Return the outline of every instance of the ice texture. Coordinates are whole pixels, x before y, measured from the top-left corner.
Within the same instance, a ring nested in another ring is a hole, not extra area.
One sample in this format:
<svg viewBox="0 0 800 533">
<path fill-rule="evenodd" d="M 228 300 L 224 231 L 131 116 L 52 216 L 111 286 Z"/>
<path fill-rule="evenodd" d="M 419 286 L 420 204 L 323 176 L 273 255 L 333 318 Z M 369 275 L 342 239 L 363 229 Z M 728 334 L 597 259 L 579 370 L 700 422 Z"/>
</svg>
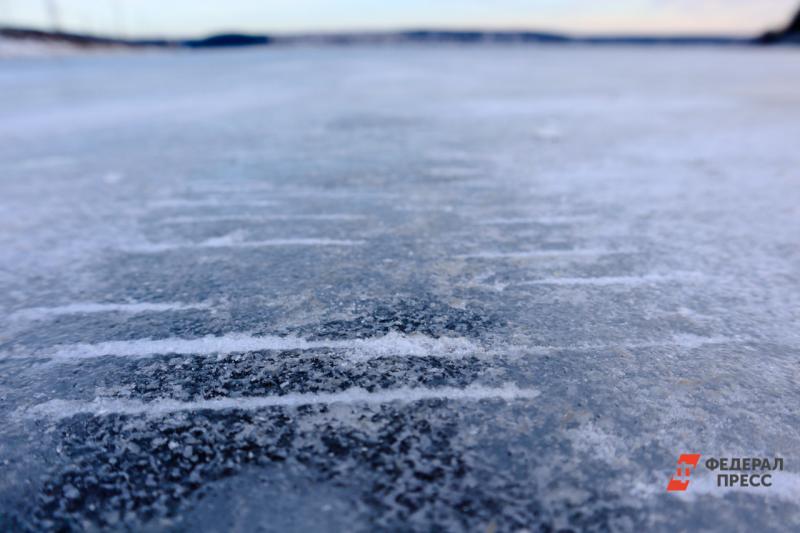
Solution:
<svg viewBox="0 0 800 533">
<path fill-rule="evenodd" d="M 800 150 L 800 72 L 795 49 L 683 48 L 495 46 L 270 47 L 243 51 L 132 53 L 8 59 L 0 72 L 0 530 L 319 531 L 788 531 L 800 529 L 797 498 L 800 475 Z M 664 490 L 682 452 L 711 457 L 784 457 L 771 489 L 724 489 L 700 471 L 684 495 Z"/>
</svg>

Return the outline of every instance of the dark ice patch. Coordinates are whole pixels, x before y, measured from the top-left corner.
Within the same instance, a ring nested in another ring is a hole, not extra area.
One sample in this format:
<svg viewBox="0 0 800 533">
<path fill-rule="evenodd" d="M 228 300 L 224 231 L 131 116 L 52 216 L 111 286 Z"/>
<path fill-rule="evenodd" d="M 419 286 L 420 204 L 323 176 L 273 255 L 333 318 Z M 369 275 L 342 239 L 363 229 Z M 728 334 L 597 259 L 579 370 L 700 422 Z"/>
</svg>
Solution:
<svg viewBox="0 0 800 533">
<path fill-rule="evenodd" d="M 384 389 L 403 387 L 464 387 L 478 381 L 489 366 L 487 362 L 474 357 L 461 358 L 457 360 L 437 357 L 385 357 L 354 363 L 330 350 L 296 351 L 234 353 L 221 358 L 199 357 L 133 361 L 109 368 L 98 367 L 94 374 L 104 375 L 103 382 L 121 392 L 116 394 L 148 401 L 166 397 L 186 401 L 224 397 L 278 395 L 293 393 L 333 393 L 356 387 L 372 392 Z M 502 384 L 502 371 L 494 367 L 491 374 L 493 384 Z"/>
<path fill-rule="evenodd" d="M 397 298 L 390 302 L 361 301 L 354 305 L 352 313 L 356 318 L 323 321 L 319 324 L 310 324 L 294 329 L 293 332 L 311 339 L 345 339 L 366 338 L 380 336 L 393 332 L 408 334 L 418 333 L 428 335 L 436 338 L 444 336 L 458 336 L 476 338 L 502 325 L 502 321 L 480 308 L 470 309 L 456 308 L 434 299 L 413 298 Z"/>
<path fill-rule="evenodd" d="M 16 334 L 13 340 L 17 350 L 21 347 L 39 349 L 61 344 L 92 343 L 115 341 L 135 340 L 143 338 L 160 339 L 175 337 L 186 338 L 196 338 L 208 335 L 221 336 L 235 328 L 228 313 L 213 314 L 206 310 L 189 309 L 177 311 L 146 312 L 133 314 L 120 312 L 86 313 L 67 314 L 35 322 L 30 326 Z M 47 335 L 42 334 L 42 329 L 46 329 Z M 0 343 L 0 350 L 5 347 Z"/>
<path fill-rule="evenodd" d="M 518 529 L 541 523 L 541 513 L 534 489 L 509 476 L 498 476 L 492 458 L 486 458 L 463 433 L 467 428 L 481 426 L 509 408 L 502 402 L 487 400 L 466 409 L 453 410 L 448 400 L 425 400 L 409 406 L 309 406 L 291 410 L 276 408 L 255 412 L 206 412 L 179 414 L 161 419 L 119 416 L 90 417 L 82 415 L 58 425 L 66 463 L 54 468 L 35 503 L 34 526 L 40 529 L 83 529 L 110 528 L 136 529 L 142 527 L 179 528 L 185 517 L 203 513 L 197 498 L 215 490 L 214 482 L 256 469 L 280 468 L 345 489 L 351 494 L 353 509 L 350 524 L 369 524 L 372 530 L 473 529 L 495 523 L 497 527 Z"/>
</svg>

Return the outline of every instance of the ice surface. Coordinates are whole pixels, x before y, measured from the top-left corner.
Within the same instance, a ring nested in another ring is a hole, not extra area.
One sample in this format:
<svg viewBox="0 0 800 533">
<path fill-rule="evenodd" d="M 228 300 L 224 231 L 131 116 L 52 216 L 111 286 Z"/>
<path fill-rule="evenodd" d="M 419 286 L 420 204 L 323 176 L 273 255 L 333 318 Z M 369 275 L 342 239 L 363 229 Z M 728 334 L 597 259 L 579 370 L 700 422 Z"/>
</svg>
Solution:
<svg viewBox="0 0 800 533">
<path fill-rule="evenodd" d="M 555 531 L 798 530 L 797 480 L 800 475 L 800 300 L 799 73 L 795 50 L 782 49 L 497 47 L 270 48 L 231 52 L 22 58 L 4 62 L 0 71 L 0 521 L 23 530 L 307 530 L 309 519 L 319 531 Z M 713 456 L 785 457 L 772 489 L 719 491 L 701 472 L 684 496 L 664 492 L 679 453 Z"/>
</svg>

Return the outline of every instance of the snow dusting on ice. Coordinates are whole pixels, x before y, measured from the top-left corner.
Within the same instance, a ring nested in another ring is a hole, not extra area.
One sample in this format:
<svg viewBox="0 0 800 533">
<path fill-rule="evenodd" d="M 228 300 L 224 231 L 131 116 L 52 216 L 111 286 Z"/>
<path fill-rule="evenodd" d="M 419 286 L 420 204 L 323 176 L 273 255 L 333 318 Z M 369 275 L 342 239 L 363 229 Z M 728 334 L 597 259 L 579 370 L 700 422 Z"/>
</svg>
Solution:
<svg viewBox="0 0 800 533">
<path fill-rule="evenodd" d="M 497 46 L 270 47 L 240 51 L 21 58 L 3 63 L 0 83 L 0 525 L 23 530 L 255 530 L 259 524 L 280 531 L 570 531 L 798 530 L 800 314 L 800 150 L 800 82 L 795 49 Z M 771 488 L 722 490 L 700 471 L 683 496 L 664 491 L 682 452 L 711 457 L 784 457 Z"/>
</svg>

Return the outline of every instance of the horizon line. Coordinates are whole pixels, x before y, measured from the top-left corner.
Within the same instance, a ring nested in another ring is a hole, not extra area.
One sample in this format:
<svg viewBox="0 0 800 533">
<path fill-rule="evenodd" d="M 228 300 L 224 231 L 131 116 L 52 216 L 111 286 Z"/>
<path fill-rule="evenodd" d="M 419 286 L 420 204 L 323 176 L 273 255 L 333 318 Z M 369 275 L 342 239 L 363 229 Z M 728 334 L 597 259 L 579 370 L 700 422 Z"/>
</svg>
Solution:
<svg viewBox="0 0 800 533">
<path fill-rule="evenodd" d="M 756 33 L 733 32 L 663 31 L 652 32 L 610 31 L 586 32 L 552 29 L 537 27 L 455 26 L 403 26 L 381 29 L 304 30 L 300 31 L 250 31 L 241 29 L 229 28 L 194 34 L 167 34 L 161 33 L 129 35 L 124 33 L 110 32 L 97 32 L 38 26 L 21 26 L 0 24 L 0 32 L 35 32 L 44 34 L 94 38 L 129 42 L 162 40 L 177 42 L 197 40 L 226 35 L 235 35 L 281 39 L 327 37 L 407 35 L 417 33 L 500 35 L 541 35 L 576 40 L 607 39 L 702 39 L 753 40 L 772 30 L 766 29 Z"/>
</svg>

